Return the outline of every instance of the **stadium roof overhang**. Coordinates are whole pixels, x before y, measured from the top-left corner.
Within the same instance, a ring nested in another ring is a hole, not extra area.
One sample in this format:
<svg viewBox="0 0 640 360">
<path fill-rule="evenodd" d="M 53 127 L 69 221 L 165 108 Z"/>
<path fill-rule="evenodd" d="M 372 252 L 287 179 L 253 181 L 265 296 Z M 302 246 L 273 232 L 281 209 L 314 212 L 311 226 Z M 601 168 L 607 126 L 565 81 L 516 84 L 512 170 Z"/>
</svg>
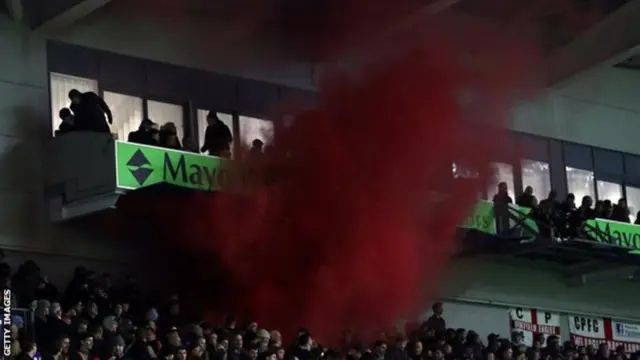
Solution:
<svg viewBox="0 0 640 360">
<path fill-rule="evenodd" d="M 568 44 L 559 49 L 549 58 L 549 71 L 548 86 L 555 86 L 565 82 L 592 68 L 602 66 L 610 67 L 617 66 L 637 69 L 640 63 L 637 56 L 640 52 L 640 7 L 640 0 L 631 0 Z"/>
<path fill-rule="evenodd" d="M 25 15 L 26 20 L 32 29 L 53 30 L 61 29 L 84 17 L 108 4 L 112 0 L 64 0 L 50 1 L 28 0 L 21 0 Z"/>
</svg>

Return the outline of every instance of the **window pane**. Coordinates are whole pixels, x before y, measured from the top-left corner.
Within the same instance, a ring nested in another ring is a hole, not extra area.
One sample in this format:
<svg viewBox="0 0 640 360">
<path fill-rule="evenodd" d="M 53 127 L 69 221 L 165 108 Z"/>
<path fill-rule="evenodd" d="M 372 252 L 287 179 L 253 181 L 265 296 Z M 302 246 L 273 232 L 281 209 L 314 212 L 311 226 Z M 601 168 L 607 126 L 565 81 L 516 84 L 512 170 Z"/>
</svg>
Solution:
<svg viewBox="0 0 640 360">
<path fill-rule="evenodd" d="M 198 128 L 199 138 L 199 142 L 198 146 L 201 147 L 204 143 L 205 132 L 207 127 L 207 122 L 206 117 L 210 110 L 203 110 L 199 109 L 197 112 Z M 231 114 L 217 112 L 218 117 L 224 124 L 228 126 L 235 141 L 235 138 L 233 123 L 233 118 Z M 231 148 L 233 154 L 233 145 Z"/>
<path fill-rule="evenodd" d="M 273 136 L 274 126 L 272 121 L 244 116 L 239 116 L 239 128 L 242 147 L 250 148 L 254 139 L 260 139 L 266 144 L 270 143 Z"/>
<path fill-rule="evenodd" d="M 98 81 L 91 79 L 78 77 L 56 73 L 50 73 L 51 114 L 53 133 L 57 130 L 61 123 L 59 116 L 59 111 L 63 108 L 69 107 L 70 103 L 68 96 L 69 91 L 76 89 L 81 92 L 93 92 L 98 93 Z"/>
<path fill-rule="evenodd" d="M 637 214 L 640 209 L 640 188 L 633 187 L 627 186 L 626 189 L 627 201 L 629 209 L 631 222 L 635 222 L 637 218 Z"/>
<path fill-rule="evenodd" d="M 573 193 L 575 195 L 576 203 L 579 206 L 584 196 L 590 196 L 595 199 L 595 192 L 594 175 L 591 171 L 568 167 L 566 167 L 567 185 L 569 193 Z"/>
<path fill-rule="evenodd" d="M 598 200 L 610 200 L 615 205 L 621 197 L 622 199 L 622 187 L 620 184 L 604 181 L 597 180 Z"/>
<path fill-rule="evenodd" d="M 536 196 L 540 200 L 546 198 L 551 190 L 549 164 L 545 162 L 528 160 L 522 160 L 522 170 L 523 188 L 530 186 L 532 187 Z"/>
<path fill-rule="evenodd" d="M 112 111 L 113 117 L 113 123 L 111 126 L 111 130 L 116 136 L 118 140 L 127 141 L 129 133 L 135 131 L 139 128 L 143 115 L 143 101 L 141 98 L 104 91 L 104 99 Z"/>
<path fill-rule="evenodd" d="M 161 126 L 170 122 L 175 124 L 177 131 L 179 140 L 183 142 L 184 134 L 184 118 L 183 107 L 180 105 L 152 101 L 148 101 L 147 103 L 149 119 Z"/>
<path fill-rule="evenodd" d="M 509 196 L 515 201 L 514 190 L 514 183 L 513 166 L 509 164 L 501 163 L 492 163 L 491 168 L 493 175 L 489 181 L 487 194 L 489 200 L 493 199 L 493 196 L 497 194 L 497 190 L 499 182 L 504 182 L 507 184 Z"/>
</svg>

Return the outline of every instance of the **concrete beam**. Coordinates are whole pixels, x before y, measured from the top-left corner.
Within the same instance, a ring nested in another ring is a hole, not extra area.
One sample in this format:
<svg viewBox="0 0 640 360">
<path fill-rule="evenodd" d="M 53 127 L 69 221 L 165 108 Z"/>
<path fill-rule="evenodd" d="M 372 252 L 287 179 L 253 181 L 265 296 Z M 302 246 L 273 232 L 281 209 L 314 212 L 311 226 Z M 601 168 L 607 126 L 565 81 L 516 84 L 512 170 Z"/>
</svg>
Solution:
<svg viewBox="0 0 640 360">
<path fill-rule="evenodd" d="M 637 50 L 640 43 L 640 0 L 632 0 L 610 15 L 575 40 L 563 47 L 550 57 L 548 64 L 548 86 L 560 85 L 578 75 L 598 66 L 612 66 L 629 57 Z"/>
<path fill-rule="evenodd" d="M 30 20 L 31 26 L 34 30 L 53 31 L 63 29 L 68 26 L 84 17 L 108 4 L 112 0 L 63 0 L 51 1 L 29 0 L 24 0 Z"/>
</svg>

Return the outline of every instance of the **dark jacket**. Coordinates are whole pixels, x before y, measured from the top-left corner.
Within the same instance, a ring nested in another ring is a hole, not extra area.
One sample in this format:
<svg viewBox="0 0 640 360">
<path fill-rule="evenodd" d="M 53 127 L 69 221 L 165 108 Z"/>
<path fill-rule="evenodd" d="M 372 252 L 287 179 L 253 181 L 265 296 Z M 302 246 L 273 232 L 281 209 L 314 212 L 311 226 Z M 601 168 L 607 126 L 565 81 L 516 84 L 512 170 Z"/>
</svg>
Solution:
<svg viewBox="0 0 640 360">
<path fill-rule="evenodd" d="M 212 125 L 207 126 L 205 134 L 205 142 L 202 148 L 202 152 L 208 152 L 209 155 L 218 156 L 224 152 L 230 150 L 230 145 L 233 139 L 229 127 L 221 121 L 218 120 Z"/>
<path fill-rule="evenodd" d="M 75 126 L 77 130 L 84 131 L 104 132 L 109 133 L 111 128 L 107 125 L 105 115 L 111 123 L 112 119 L 112 113 L 108 106 L 100 96 L 93 92 L 86 92 L 81 95 L 80 103 L 76 104 L 71 104 L 70 108 L 73 112 L 75 120 Z"/>
</svg>

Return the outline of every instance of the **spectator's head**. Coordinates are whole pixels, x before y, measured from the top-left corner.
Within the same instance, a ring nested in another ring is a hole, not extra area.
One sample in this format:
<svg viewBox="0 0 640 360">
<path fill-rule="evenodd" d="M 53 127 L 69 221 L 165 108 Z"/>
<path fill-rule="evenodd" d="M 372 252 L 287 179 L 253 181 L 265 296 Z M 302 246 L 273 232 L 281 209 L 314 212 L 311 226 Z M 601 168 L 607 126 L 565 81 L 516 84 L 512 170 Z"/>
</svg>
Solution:
<svg viewBox="0 0 640 360">
<path fill-rule="evenodd" d="M 504 347 L 501 354 L 501 360 L 509 360 L 513 359 L 513 351 L 511 347 Z"/>
<path fill-rule="evenodd" d="M 216 123 L 219 119 L 217 113 L 214 111 L 210 111 L 207 115 L 207 119 L 206 117 L 207 123 L 208 125 L 212 125 Z"/>
<path fill-rule="evenodd" d="M 146 118 L 140 123 L 139 130 L 148 131 L 152 130 L 154 126 L 155 125 L 153 121 L 147 118 Z"/>
<path fill-rule="evenodd" d="M 52 316 L 57 317 L 55 318 L 61 319 L 63 314 L 61 305 L 59 302 L 55 302 L 51 304 L 51 309 L 50 311 Z"/>
<path fill-rule="evenodd" d="M 68 354 L 70 346 L 70 338 L 65 334 L 59 336 L 56 340 L 55 347 L 55 352 L 58 352 L 62 354 Z"/>
<path fill-rule="evenodd" d="M 590 196 L 586 195 L 582 197 L 581 205 L 582 207 L 587 209 L 592 207 L 593 203 L 593 199 Z"/>
<path fill-rule="evenodd" d="M 34 315 L 39 318 L 44 320 L 48 315 L 49 317 L 50 311 L 51 303 L 47 300 L 42 299 L 37 302 L 36 314 Z"/>
<path fill-rule="evenodd" d="M 178 360 L 187 360 L 188 353 L 186 348 L 182 347 L 179 347 L 176 351 L 175 358 Z"/>
<path fill-rule="evenodd" d="M 235 329 L 236 325 L 236 320 L 234 316 L 233 315 L 229 315 L 225 317 L 224 322 L 224 327 L 227 329 Z"/>
<path fill-rule="evenodd" d="M 281 347 L 282 345 L 282 337 L 281 333 L 277 330 L 272 330 L 270 334 L 271 343 L 275 346 L 277 347 Z"/>
<path fill-rule="evenodd" d="M 210 331 L 212 332 L 207 333 L 206 337 L 207 343 L 215 348 L 217 346 L 218 340 L 218 335 L 216 332 Z"/>
<path fill-rule="evenodd" d="M 254 139 L 252 142 L 252 149 L 255 151 L 262 151 L 263 146 L 264 144 L 262 140 L 258 139 Z"/>
<path fill-rule="evenodd" d="M 440 302 L 436 302 L 432 307 L 433 312 L 435 315 L 442 316 L 444 311 L 443 304 Z"/>
<path fill-rule="evenodd" d="M 79 334 L 83 334 L 87 332 L 88 330 L 88 322 L 86 319 L 82 318 L 78 320 L 77 327 L 77 333 Z"/>
<path fill-rule="evenodd" d="M 601 343 L 598 348 L 598 353 L 606 359 L 610 358 L 611 352 L 607 343 Z"/>
<path fill-rule="evenodd" d="M 124 339 L 119 335 L 112 337 L 111 347 L 112 353 L 112 354 L 118 358 L 120 358 L 124 355 L 125 343 Z"/>
<path fill-rule="evenodd" d="M 82 313 L 84 309 L 84 305 L 82 301 L 77 301 L 73 307 L 73 309 L 76 315 L 80 314 Z"/>
<path fill-rule="evenodd" d="M 312 340 L 310 334 L 305 332 L 298 336 L 298 344 L 300 348 L 307 349 L 307 350 L 311 348 Z"/>
<path fill-rule="evenodd" d="M 255 345 L 251 345 L 248 350 L 248 354 L 247 352 L 248 358 L 250 360 L 255 360 L 257 359 L 259 354 L 258 347 Z"/>
<path fill-rule="evenodd" d="M 554 190 L 551 190 L 548 195 L 548 200 L 555 201 L 557 200 L 558 192 Z"/>
<path fill-rule="evenodd" d="M 99 313 L 97 303 L 93 301 L 90 301 L 88 304 L 88 315 L 93 318 L 97 316 Z"/>
<path fill-rule="evenodd" d="M 233 339 L 233 341 L 232 345 L 233 349 L 239 350 L 243 348 L 244 344 L 244 340 L 242 334 L 236 334 Z"/>
<path fill-rule="evenodd" d="M 103 326 L 105 330 L 109 332 L 114 333 L 117 331 L 118 325 L 118 321 L 116 317 L 114 316 L 106 316 L 103 320 Z"/>
<path fill-rule="evenodd" d="M 270 334 L 266 329 L 262 329 L 257 332 L 256 337 L 256 342 L 262 346 L 266 346 L 269 342 L 271 337 L 270 338 Z"/>
<path fill-rule="evenodd" d="M 59 117 L 63 122 L 70 123 L 72 124 L 74 119 L 73 120 L 73 115 L 70 109 L 66 108 L 62 108 L 59 112 Z"/>
<path fill-rule="evenodd" d="M 276 360 L 284 360 L 286 354 L 284 349 L 282 348 L 278 348 L 275 353 L 276 357 Z"/>
<path fill-rule="evenodd" d="M 404 351 L 406 347 L 408 342 L 408 338 L 403 334 L 398 334 L 396 337 L 395 345 L 397 349 L 403 350 Z"/>
<path fill-rule="evenodd" d="M 485 360 L 496 360 L 496 357 L 494 352 L 488 351 L 485 354 Z"/>
<path fill-rule="evenodd" d="M 161 131 L 174 135 L 178 134 L 177 133 L 177 129 L 175 123 L 171 122 L 168 122 L 161 126 L 160 131 Z"/>
<path fill-rule="evenodd" d="M 81 92 L 76 89 L 72 89 L 68 94 L 68 96 L 72 104 L 79 104 L 81 100 L 82 94 Z"/>
<path fill-rule="evenodd" d="M 172 327 L 167 334 L 167 342 L 171 345 L 176 347 L 181 345 L 181 339 L 179 335 L 178 330 L 176 327 Z"/>
<path fill-rule="evenodd" d="M 529 195 L 533 195 L 533 191 L 534 193 L 532 186 L 528 186 L 526 187 L 524 192 Z"/>
<path fill-rule="evenodd" d="M 159 314 L 156 308 L 154 307 L 153 307 L 149 309 L 146 314 L 146 320 L 155 322 L 158 320 L 159 316 Z"/>
<path fill-rule="evenodd" d="M 622 208 L 623 209 L 627 209 L 627 203 L 625 198 L 620 198 L 618 202 L 618 206 Z"/>
<path fill-rule="evenodd" d="M 94 340 L 93 336 L 89 333 L 86 332 L 80 336 L 79 349 L 81 352 L 86 353 L 90 352 L 93 348 Z"/>
<path fill-rule="evenodd" d="M 498 193 L 501 194 L 507 194 L 508 192 L 508 187 L 506 182 L 499 182 L 498 187 Z"/>
<path fill-rule="evenodd" d="M 21 343 L 21 352 L 24 353 L 28 354 L 30 358 L 33 358 L 37 352 L 37 346 L 35 341 L 30 340 L 26 340 Z"/>
<path fill-rule="evenodd" d="M 439 348 L 435 350 L 433 354 L 433 358 L 436 360 L 442 360 L 445 358 L 445 354 L 442 349 Z"/>
<path fill-rule="evenodd" d="M 373 352 L 377 357 L 381 358 L 385 356 L 387 349 L 387 345 L 383 340 L 379 340 L 374 343 Z"/>
<path fill-rule="evenodd" d="M 413 344 L 412 349 L 413 355 L 417 356 L 421 355 L 424 349 L 423 350 L 423 345 L 422 341 L 418 340 Z"/>
<path fill-rule="evenodd" d="M 97 340 L 102 340 L 104 337 L 104 330 L 102 326 L 98 325 L 94 325 L 91 330 L 90 333 L 96 341 Z"/>
</svg>

